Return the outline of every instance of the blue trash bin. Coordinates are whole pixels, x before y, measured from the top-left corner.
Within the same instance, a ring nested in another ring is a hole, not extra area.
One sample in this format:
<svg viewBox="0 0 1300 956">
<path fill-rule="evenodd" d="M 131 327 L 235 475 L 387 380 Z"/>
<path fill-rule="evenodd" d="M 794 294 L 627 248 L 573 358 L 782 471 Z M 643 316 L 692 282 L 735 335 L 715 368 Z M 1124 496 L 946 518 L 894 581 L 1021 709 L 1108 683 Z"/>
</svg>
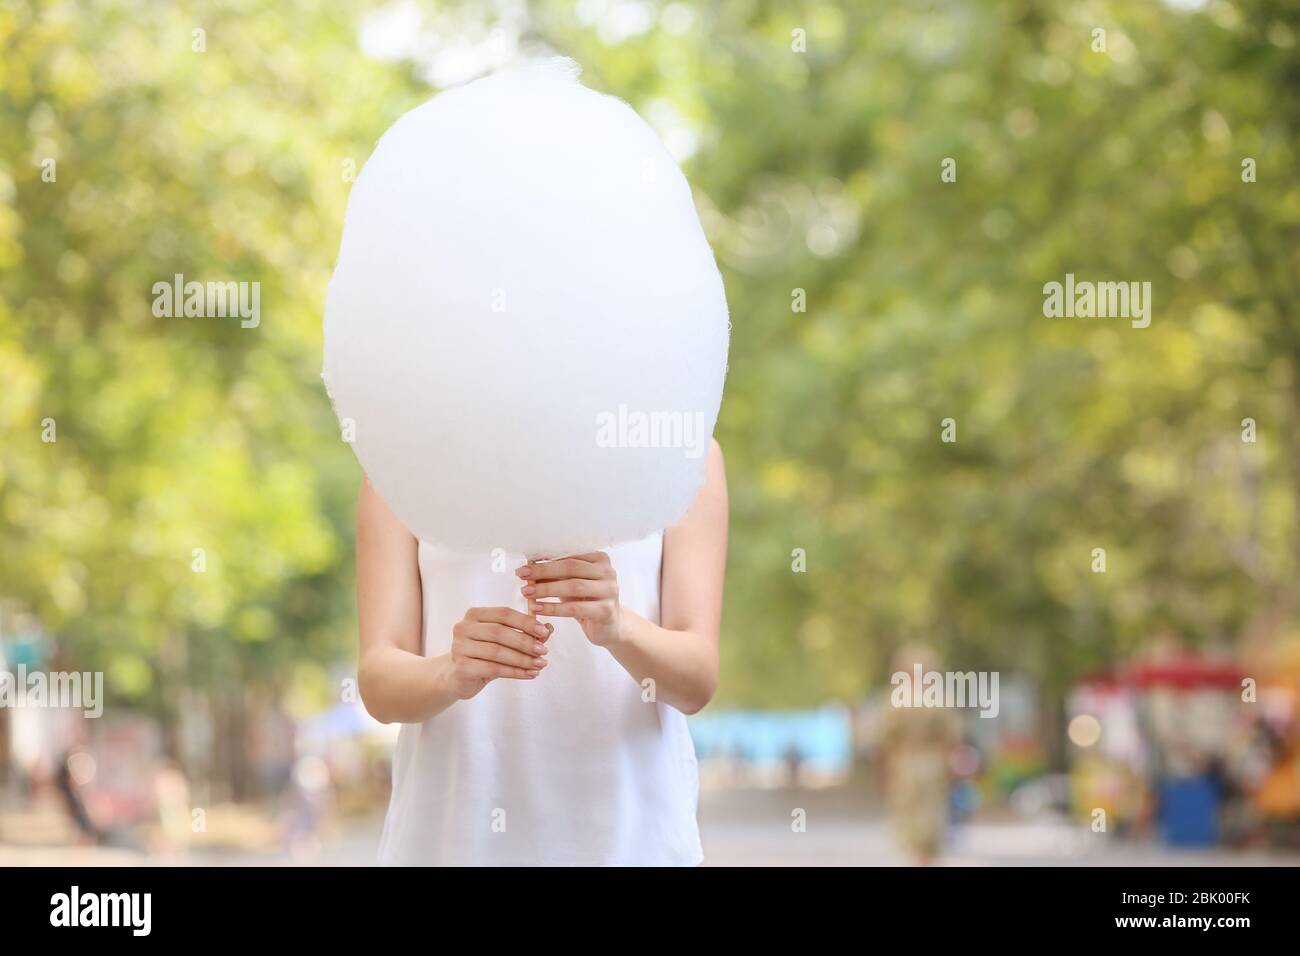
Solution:
<svg viewBox="0 0 1300 956">
<path fill-rule="evenodd" d="M 1162 838 L 1168 845 L 1178 847 L 1209 847 L 1217 844 L 1219 799 L 1217 786 L 1208 775 L 1187 778 L 1165 778 L 1159 785 L 1159 831 Z"/>
</svg>

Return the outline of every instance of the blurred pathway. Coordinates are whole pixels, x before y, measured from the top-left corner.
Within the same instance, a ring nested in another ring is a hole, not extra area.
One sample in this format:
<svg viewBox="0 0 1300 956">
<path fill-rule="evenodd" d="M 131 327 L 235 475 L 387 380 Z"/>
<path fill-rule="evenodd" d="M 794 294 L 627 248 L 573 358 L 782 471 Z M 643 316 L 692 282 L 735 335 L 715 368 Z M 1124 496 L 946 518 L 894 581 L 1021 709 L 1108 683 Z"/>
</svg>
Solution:
<svg viewBox="0 0 1300 956">
<path fill-rule="evenodd" d="M 846 788 L 824 790 L 714 791 L 702 796 L 700 818 L 707 866 L 745 866 L 908 865 L 908 859 L 896 845 L 887 820 L 867 799 Z M 1053 865 L 1116 866 L 1227 866 L 1273 864 L 1300 865 L 1300 853 L 1232 850 L 1178 851 L 1156 845 L 1118 841 L 1064 821 L 1046 819 L 1038 822 L 984 821 L 959 827 L 939 864 L 949 866 Z M 379 817 L 338 827 L 317 850 L 301 853 L 212 850 L 153 857 L 128 850 L 70 846 L 18 846 L 0 843 L 0 867 L 31 865 L 322 865 L 365 866 L 374 864 L 382 821 Z M 797 833 L 791 828 L 795 810 L 803 811 L 807 830 Z"/>
<path fill-rule="evenodd" d="M 866 798 L 847 788 L 808 791 L 729 791 L 706 794 L 701 799 L 700 819 L 707 866 L 802 866 L 851 865 L 906 866 L 911 862 L 895 841 L 886 816 Z M 1144 843 L 1118 841 L 1079 825 L 1054 818 L 1035 822 L 1017 821 L 996 822 L 984 820 L 959 826 L 938 864 L 950 866 L 1026 865 L 1099 866 L 1220 866 L 1276 864 L 1300 865 L 1300 854 L 1229 850 L 1181 851 Z M 795 810 L 803 810 L 807 830 L 798 833 L 791 829 Z"/>
</svg>

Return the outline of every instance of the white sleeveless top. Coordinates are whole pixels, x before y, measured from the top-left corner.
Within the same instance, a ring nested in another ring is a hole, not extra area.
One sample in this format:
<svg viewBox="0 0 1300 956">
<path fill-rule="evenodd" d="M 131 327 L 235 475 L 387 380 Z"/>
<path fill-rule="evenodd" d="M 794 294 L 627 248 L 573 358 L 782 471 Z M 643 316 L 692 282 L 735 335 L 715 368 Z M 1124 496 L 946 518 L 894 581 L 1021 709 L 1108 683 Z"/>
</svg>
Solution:
<svg viewBox="0 0 1300 956">
<path fill-rule="evenodd" d="M 378 858 L 385 865 L 697 865 L 703 858 L 697 824 L 698 771 L 684 714 L 666 704 L 644 701 L 642 688 L 605 649 L 591 645 L 572 618 L 544 618 L 556 628 L 549 641 L 548 666 L 533 680 L 494 679 L 473 699 L 458 701 L 426 722 L 402 726 L 393 763 L 393 789 Z M 493 560 L 491 556 L 448 552 L 421 541 L 418 552 L 423 594 L 424 655 L 435 656 L 449 652 L 453 627 L 470 607 L 506 606 L 527 611 L 515 571 L 525 560 L 517 555 Z M 618 576 L 621 604 L 655 623 L 659 622 L 662 533 L 607 549 Z"/>
</svg>

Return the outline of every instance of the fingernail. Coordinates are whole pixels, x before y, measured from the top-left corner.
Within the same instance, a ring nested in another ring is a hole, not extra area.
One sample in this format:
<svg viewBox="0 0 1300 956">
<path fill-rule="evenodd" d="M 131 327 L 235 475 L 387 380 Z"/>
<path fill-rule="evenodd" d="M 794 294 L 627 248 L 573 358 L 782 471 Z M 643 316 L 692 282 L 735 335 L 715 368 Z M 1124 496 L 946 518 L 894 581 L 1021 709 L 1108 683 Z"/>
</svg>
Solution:
<svg viewBox="0 0 1300 956">
<path fill-rule="evenodd" d="M 536 592 L 536 587 L 529 585 L 522 588 L 521 591 L 524 596 L 533 596 Z"/>
<path fill-rule="evenodd" d="M 517 575 L 523 578 L 531 578 L 534 572 L 532 568 L 528 566 L 524 566 L 516 570 Z"/>
<path fill-rule="evenodd" d="M 546 637 L 550 633 L 547 629 L 548 626 L 540 623 L 534 625 L 532 629 L 534 633 L 541 637 Z"/>
<path fill-rule="evenodd" d="M 534 652 L 538 655 L 543 655 L 547 653 L 546 645 L 539 641 L 534 643 Z"/>
<path fill-rule="evenodd" d="M 554 632 L 554 626 L 548 623 L 545 626 L 547 629 L 548 636 Z"/>
<path fill-rule="evenodd" d="M 540 671 L 536 670 L 528 671 L 527 679 L 535 679 Z"/>
<path fill-rule="evenodd" d="M 539 670 L 547 665 L 548 662 L 542 658 L 536 658 L 535 669 Z"/>
</svg>

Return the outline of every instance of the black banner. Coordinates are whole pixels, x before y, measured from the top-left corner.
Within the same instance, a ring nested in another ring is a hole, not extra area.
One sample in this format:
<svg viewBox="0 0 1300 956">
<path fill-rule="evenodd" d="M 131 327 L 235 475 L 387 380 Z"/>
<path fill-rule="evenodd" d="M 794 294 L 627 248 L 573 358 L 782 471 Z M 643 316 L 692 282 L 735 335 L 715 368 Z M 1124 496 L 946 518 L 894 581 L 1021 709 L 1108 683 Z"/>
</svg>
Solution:
<svg viewBox="0 0 1300 956">
<path fill-rule="evenodd" d="M 778 929 L 817 933 L 852 930 L 862 941 L 911 937 L 918 945 L 964 940 L 984 946 L 1014 939 L 1069 943 L 1081 938 L 1130 936 L 1146 944 L 1208 938 L 1229 945 L 1243 934 L 1278 932 L 1295 926 L 1296 872 L 1294 868 L 1193 869 L 1179 868 L 728 869 L 707 867 L 693 870 L 447 870 L 186 868 L 182 869 L 10 869 L 4 891 L 3 925 L 6 942 L 75 936 L 82 944 L 96 937 L 129 943 L 150 940 L 199 945 L 264 941 L 304 944 L 374 943 L 393 932 L 434 943 L 443 930 L 500 932 L 551 923 L 564 909 L 583 926 L 606 923 L 662 934 L 666 921 L 726 932 L 730 940 Z"/>
</svg>

